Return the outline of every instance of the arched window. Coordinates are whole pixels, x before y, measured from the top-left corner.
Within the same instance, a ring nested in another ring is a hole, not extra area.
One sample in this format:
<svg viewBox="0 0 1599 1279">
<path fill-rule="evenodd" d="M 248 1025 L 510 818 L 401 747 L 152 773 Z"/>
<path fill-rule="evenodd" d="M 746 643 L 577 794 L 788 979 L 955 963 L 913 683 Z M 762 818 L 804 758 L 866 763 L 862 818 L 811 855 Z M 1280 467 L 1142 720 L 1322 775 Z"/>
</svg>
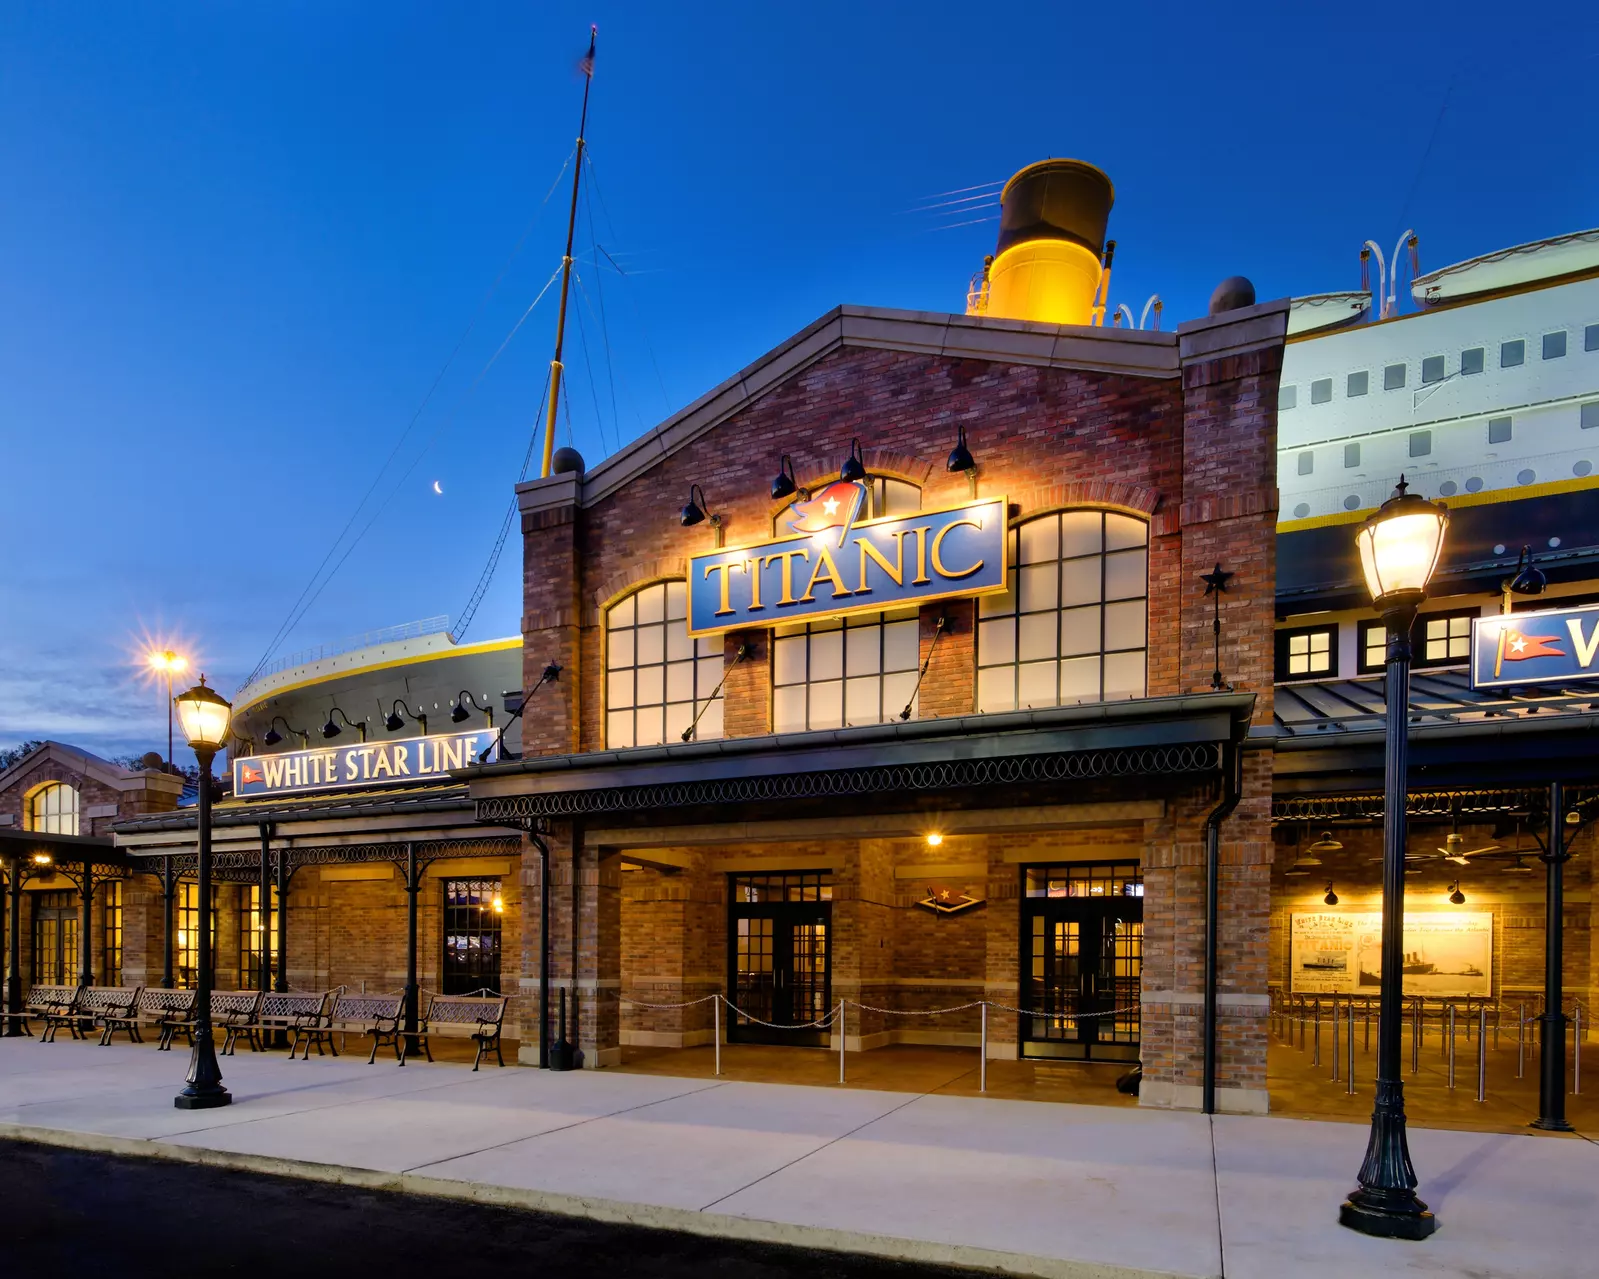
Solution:
<svg viewBox="0 0 1599 1279">
<path fill-rule="evenodd" d="M 44 785 L 32 793 L 27 802 L 27 829 L 46 833 L 74 835 L 80 834 L 80 807 L 78 791 L 70 785 L 59 782 L 51 782 Z"/>
<path fill-rule="evenodd" d="M 864 482 L 867 489 L 867 497 L 858 518 L 863 520 L 903 514 L 913 514 L 921 510 L 921 488 L 913 483 L 884 476 L 868 476 Z M 787 502 L 773 514 L 773 532 L 775 536 L 786 536 L 789 532 L 784 519 L 790 507 Z M 797 496 L 794 500 L 804 500 Z"/>
<path fill-rule="evenodd" d="M 694 737 L 699 741 L 723 736 L 723 698 L 711 700 L 723 676 L 723 642 L 720 636 L 690 640 L 687 631 L 687 593 L 684 581 L 669 581 L 642 587 L 611 607 L 606 614 L 606 745 L 615 748 L 676 742 L 701 711 Z"/>
<path fill-rule="evenodd" d="M 1073 510 L 1029 520 L 1011 532 L 1008 592 L 979 600 L 977 710 L 991 712 L 1140 697 L 1146 692 L 1147 602 L 1147 524 L 1129 516 L 1097 510 Z"/>
</svg>

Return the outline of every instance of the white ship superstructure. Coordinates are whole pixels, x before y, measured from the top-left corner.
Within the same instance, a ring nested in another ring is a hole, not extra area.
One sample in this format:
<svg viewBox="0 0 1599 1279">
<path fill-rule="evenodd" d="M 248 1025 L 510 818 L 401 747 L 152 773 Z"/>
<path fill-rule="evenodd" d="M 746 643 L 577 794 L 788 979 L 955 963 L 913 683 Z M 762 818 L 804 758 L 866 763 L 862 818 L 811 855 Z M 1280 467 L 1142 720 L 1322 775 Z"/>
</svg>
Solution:
<svg viewBox="0 0 1599 1279">
<path fill-rule="evenodd" d="M 1279 519 L 1282 532 L 1359 518 L 1384 500 L 1402 471 L 1418 491 L 1459 504 L 1512 500 L 1599 484 L 1599 229 L 1515 247 L 1417 277 L 1411 290 L 1420 310 L 1369 323 L 1369 293 L 1343 293 L 1296 299 L 1280 392 Z"/>
</svg>

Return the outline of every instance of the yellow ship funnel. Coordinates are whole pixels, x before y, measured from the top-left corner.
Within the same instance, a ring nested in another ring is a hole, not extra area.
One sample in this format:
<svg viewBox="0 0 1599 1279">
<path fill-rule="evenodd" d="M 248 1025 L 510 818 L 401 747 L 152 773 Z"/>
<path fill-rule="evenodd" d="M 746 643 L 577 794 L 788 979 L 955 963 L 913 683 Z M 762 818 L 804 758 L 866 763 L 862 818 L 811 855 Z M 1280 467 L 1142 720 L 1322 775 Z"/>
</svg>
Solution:
<svg viewBox="0 0 1599 1279">
<path fill-rule="evenodd" d="M 1114 241 L 1105 242 L 1105 235 L 1115 188 L 1105 173 L 1085 161 L 1053 159 L 1032 164 L 1014 175 L 1001 192 L 1001 223 L 995 256 L 987 267 L 985 284 L 968 309 L 1003 318 L 1073 325 L 1102 324 Z"/>
</svg>

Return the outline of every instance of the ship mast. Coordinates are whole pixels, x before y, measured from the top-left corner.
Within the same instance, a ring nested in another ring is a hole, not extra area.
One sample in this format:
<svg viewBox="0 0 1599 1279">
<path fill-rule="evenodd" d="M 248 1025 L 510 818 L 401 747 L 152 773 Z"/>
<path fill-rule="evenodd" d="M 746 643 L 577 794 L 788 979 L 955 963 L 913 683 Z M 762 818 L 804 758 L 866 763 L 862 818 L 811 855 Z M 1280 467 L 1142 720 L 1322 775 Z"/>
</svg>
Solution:
<svg viewBox="0 0 1599 1279">
<path fill-rule="evenodd" d="M 597 26 L 591 26 L 591 40 L 587 53 L 580 64 L 585 74 L 585 85 L 579 133 L 576 143 L 576 158 L 562 275 L 554 355 L 551 362 L 551 372 L 542 456 L 541 477 L 548 477 L 551 472 L 557 411 L 563 368 L 562 360 L 564 333 L 573 260 L 573 245 L 581 176 L 585 149 L 586 118 L 594 66 Z"/>
</svg>

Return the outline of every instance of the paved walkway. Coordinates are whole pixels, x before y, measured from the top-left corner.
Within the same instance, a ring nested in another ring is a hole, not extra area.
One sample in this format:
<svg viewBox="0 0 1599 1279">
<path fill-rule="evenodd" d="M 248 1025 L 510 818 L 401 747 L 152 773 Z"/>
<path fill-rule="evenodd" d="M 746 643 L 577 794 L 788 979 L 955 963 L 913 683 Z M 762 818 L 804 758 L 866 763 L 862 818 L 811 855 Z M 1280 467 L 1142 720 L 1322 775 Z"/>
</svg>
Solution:
<svg viewBox="0 0 1599 1279">
<path fill-rule="evenodd" d="M 204 1113 L 173 1109 L 187 1054 L 142 1047 L 0 1039 L 0 1134 L 497 1202 L 704 1233 L 854 1250 L 1048 1276 L 1226 1275 L 1235 1279 L 1384 1275 L 1589 1277 L 1599 1252 L 1599 1146 L 1584 1139 L 1417 1129 L 1411 1143 L 1428 1198 L 1444 1227 L 1423 1245 L 1377 1242 L 1340 1229 L 1335 1214 L 1364 1150 L 1365 1130 L 1352 1124 L 1183 1114 L 955 1096 L 708 1081 L 608 1072 L 560 1074 L 445 1064 L 367 1065 L 363 1056 L 290 1063 L 277 1053 L 224 1060 L 234 1106 Z"/>
</svg>

